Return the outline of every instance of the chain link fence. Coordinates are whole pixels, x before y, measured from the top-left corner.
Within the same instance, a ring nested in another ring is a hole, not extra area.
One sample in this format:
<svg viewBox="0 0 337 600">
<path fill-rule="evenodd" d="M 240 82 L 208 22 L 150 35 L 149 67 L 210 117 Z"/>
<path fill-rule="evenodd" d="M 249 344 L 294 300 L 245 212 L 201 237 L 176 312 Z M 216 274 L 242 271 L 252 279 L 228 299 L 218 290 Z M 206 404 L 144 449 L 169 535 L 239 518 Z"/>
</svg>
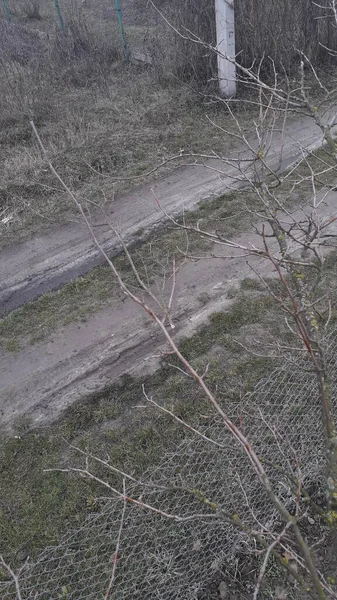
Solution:
<svg viewBox="0 0 337 600">
<path fill-rule="evenodd" d="M 157 468 L 145 474 L 141 484 L 127 484 L 126 494 L 170 515 L 179 516 L 181 522 L 127 502 L 122 528 L 121 538 L 117 557 L 115 551 L 124 503 L 121 498 L 105 499 L 100 511 L 87 519 L 83 527 L 64 536 L 58 546 L 46 548 L 34 564 L 27 563 L 20 575 L 21 599 L 52 600 L 62 598 L 81 600 L 96 600 L 106 597 L 114 559 L 117 561 L 116 577 L 108 597 L 117 600 L 182 600 L 207 600 L 219 598 L 219 585 L 235 571 L 240 576 L 240 561 L 253 553 L 252 540 L 240 531 L 216 516 L 214 505 L 231 514 L 237 513 L 247 527 L 264 527 L 266 531 L 275 531 L 279 525 L 278 515 L 258 482 L 249 460 L 217 417 L 200 430 L 212 443 L 197 435 L 185 439 L 174 451 L 165 456 Z M 264 459 L 267 472 L 277 493 L 290 510 L 295 507 L 296 499 L 290 488 L 286 473 L 294 473 L 300 467 L 303 488 L 317 499 L 324 493 L 324 442 L 320 403 L 316 379 L 306 358 L 295 359 L 289 355 L 283 364 L 262 381 L 236 405 L 226 406 L 226 410 L 233 420 L 240 425 L 259 456 Z M 336 331 L 326 341 L 328 363 L 333 381 L 334 400 L 336 400 Z M 19 598 L 12 582 L 3 582 L 0 586 L 2 600 Z M 176 487 L 171 491 L 163 490 L 162 486 Z M 193 494 L 186 489 L 198 490 Z M 212 504 L 205 502 L 206 497 Z"/>
</svg>

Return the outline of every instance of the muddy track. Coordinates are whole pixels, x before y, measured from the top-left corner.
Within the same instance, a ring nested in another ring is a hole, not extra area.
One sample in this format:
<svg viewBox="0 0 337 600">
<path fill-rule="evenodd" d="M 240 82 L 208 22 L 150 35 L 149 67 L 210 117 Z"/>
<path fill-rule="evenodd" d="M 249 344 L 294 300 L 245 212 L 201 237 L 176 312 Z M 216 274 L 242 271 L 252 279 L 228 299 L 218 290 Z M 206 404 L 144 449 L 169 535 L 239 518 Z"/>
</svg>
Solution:
<svg viewBox="0 0 337 600">
<path fill-rule="evenodd" d="M 0 254 L 0 317 L 47 292 L 56 289 L 75 278 L 88 272 L 95 266 L 103 263 L 104 259 L 94 246 L 86 228 L 83 223 L 71 223 L 45 235 L 41 234 L 33 239 L 19 245 L 5 249 Z M 164 211 L 172 215 L 193 208 L 201 201 L 218 195 L 241 184 L 232 178 L 238 175 L 235 169 L 226 167 L 218 160 L 208 161 L 207 168 L 200 166 L 178 167 L 174 172 L 162 180 L 150 185 L 144 185 L 127 194 L 118 196 L 106 210 L 107 217 L 121 234 L 125 243 L 134 243 L 146 237 L 152 228 L 159 225 L 165 218 L 154 197 L 156 197 Z M 303 117 L 288 122 L 281 165 L 278 164 L 281 140 L 281 134 L 277 131 L 273 134 L 271 150 L 269 154 L 269 164 L 274 168 L 284 169 L 302 155 L 302 148 L 310 149 L 321 144 L 322 134 L 311 119 Z M 100 242 L 110 256 L 116 256 L 121 250 L 120 242 L 106 224 L 102 223 L 102 212 L 91 214 L 91 221 Z M 240 149 L 230 154 L 232 158 L 245 158 L 248 154 Z"/>
<path fill-rule="evenodd" d="M 56 331 L 49 339 L 12 354 L 1 349 L 0 408 L 3 429 L 11 429 L 19 417 L 27 417 L 33 426 L 44 425 L 57 419 L 68 406 L 99 391 L 125 373 L 142 374 L 158 366 L 158 354 L 165 349 L 162 338 L 140 308 L 127 298 L 114 308 L 98 312 L 83 323 L 71 324 Z M 55 234 L 53 239 L 38 238 L 11 251 L 7 250 L 1 258 L 3 312 L 29 298 L 38 296 L 41 290 L 53 289 L 76 274 L 83 273 L 101 260 L 88 238 L 85 227 L 72 225 Z M 252 273 L 244 257 L 184 263 L 178 274 L 172 317 L 176 326 L 175 335 L 183 337 L 190 334 L 206 321 L 208 314 L 232 304 L 226 292 Z M 171 213 L 178 212 L 183 207 L 190 208 L 205 196 L 215 195 L 227 188 L 232 180 L 229 173 L 221 177 L 213 171 L 203 168 L 192 167 L 178 171 L 158 184 L 156 192 L 166 210 Z M 145 186 L 118 200 L 113 207 L 114 221 L 128 242 L 132 240 L 132 233 L 144 223 L 148 228 L 162 220 L 162 214 L 157 208 L 149 189 Z M 282 167 L 289 165 L 302 153 L 297 142 L 308 147 L 320 146 L 322 136 L 310 120 L 302 119 L 291 124 L 291 135 L 287 138 Z M 331 190 L 321 207 L 326 215 L 335 215 L 337 208 L 337 193 Z M 100 238 L 109 252 L 116 251 L 110 232 L 105 231 Z M 255 235 L 248 232 L 237 238 L 237 242 L 258 244 L 259 240 Z M 271 275 L 269 266 L 255 259 L 255 267 L 263 274 Z M 276 160 L 278 148 L 276 135 L 273 142 L 275 150 L 271 160 Z"/>
<path fill-rule="evenodd" d="M 71 404 L 96 392 L 126 373 L 136 375 L 151 371 L 158 365 L 158 357 L 165 349 L 162 336 L 156 327 L 132 301 L 126 299 L 115 309 L 104 310 L 89 318 L 87 322 L 63 327 L 47 340 L 24 349 L 16 354 L 0 351 L 2 370 L 0 388 L 0 409 L 3 427 L 9 428 L 21 417 L 26 416 L 34 427 L 54 421 Z M 232 301 L 226 298 L 226 293 L 241 277 L 250 273 L 249 267 L 240 265 L 240 259 L 224 262 L 219 258 L 210 268 L 207 260 L 185 265 L 178 274 L 173 314 L 175 326 L 175 336 L 183 337 L 192 333 L 204 322 L 210 313 L 230 305 Z M 199 296 L 206 292 L 209 300 L 206 307 Z"/>
<path fill-rule="evenodd" d="M 0 381 L 0 410 L 3 428 L 10 430 L 19 418 L 27 417 L 32 427 L 48 424 L 58 418 L 66 408 L 78 401 L 91 396 L 120 378 L 123 374 L 142 375 L 158 367 L 160 354 L 167 350 L 162 335 L 140 307 L 127 298 L 112 309 L 102 311 L 90 317 L 86 323 L 73 324 L 58 330 L 48 340 L 26 348 L 16 354 L 0 351 L 2 370 Z M 269 262 L 256 258 L 251 258 L 248 265 L 246 257 L 235 257 L 235 251 L 226 249 L 226 258 L 208 259 L 184 263 L 178 272 L 172 316 L 175 327 L 174 336 L 179 339 L 189 336 L 203 326 L 212 312 L 226 309 L 234 302 L 228 292 L 237 287 L 244 278 L 252 275 L 251 264 L 263 276 L 273 276 L 273 271 Z M 331 191 L 320 208 L 325 217 L 335 215 L 337 210 L 337 192 Z M 240 244 L 252 243 L 257 247 L 261 242 L 259 236 L 247 232 L 235 239 Z M 330 226 L 329 234 L 337 234 L 337 225 L 334 221 Z M 298 220 L 304 214 L 299 210 L 293 214 Z"/>
</svg>

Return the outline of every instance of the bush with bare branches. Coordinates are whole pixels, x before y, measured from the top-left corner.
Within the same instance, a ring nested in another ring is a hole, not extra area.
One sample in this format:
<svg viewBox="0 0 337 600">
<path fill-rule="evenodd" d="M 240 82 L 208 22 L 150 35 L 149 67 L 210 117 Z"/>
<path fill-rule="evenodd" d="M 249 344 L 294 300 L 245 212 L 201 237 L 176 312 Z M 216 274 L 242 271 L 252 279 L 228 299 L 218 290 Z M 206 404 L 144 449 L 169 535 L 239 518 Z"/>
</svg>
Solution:
<svg viewBox="0 0 337 600">
<path fill-rule="evenodd" d="M 337 152 L 334 132 L 337 124 L 336 89 L 326 87 L 309 57 L 302 53 L 297 80 L 281 83 L 275 68 L 273 81 L 265 82 L 260 65 L 249 68 L 235 60 L 240 80 L 256 90 L 256 114 L 253 126 L 255 137 L 249 138 L 243 130 L 231 101 L 223 100 L 236 125 L 236 132 L 222 130 L 225 135 L 233 136 L 239 147 L 231 156 L 217 156 L 214 162 L 200 160 L 205 167 L 218 170 L 220 176 L 230 169 L 233 187 L 244 187 L 254 194 L 257 204 L 245 202 L 242 209 L 252 215 L 256 237 L 248 243 L 243 239 L 228 239 L 221 231 L 221 222 L 210 229 L 164 214 L 174 227 L 201 236 L 214 244 L 210 258 L 227 259 L 243 257 L 248 260 L 254 273 L 277 304 L 288 331 L 288 337 L 262 349 L 251 348 L 252 353 L 273 355 L 285 364 L 234 408 L 224 390 L 221 399 L 207 372 L 184 355 L 176 340 L 173 308 L 177 269 L 173 260 L 170 287 L 160 295 L 137 268 L 121 236 L 120 240 L 137 285 L 127 284 L 99 241 L 80 200 L 63 180 L 50 160 L 35 124 L 31 123 L 39 147 L 54 176 L 76 206 L 96 247 L 102 253 L 122 293 L 144 310 L 161 331 L 169 351 L 176 360 L 174 367 L 184 374 L 192 392 L 196 385 L 207 401 L 212 418 L 208 427 L 193 427 L 143 391 L 146 402 L 169 414 L 198 441 L 182 444 L 174 456 L 169 456 L 154 474 L 140 480 L 116 467 L 108 459 L 97 457 L 82 449 L 73 447 L 83 461 L 81 465 L 55 469 L 94 480 L 105 489 L 108 515 L 97 529 L 103 532 L 94 551 L 88 540 L 89 526 L 67 538 L 61 546 L 44 553 L 37 564 L 20 574 L 23 585 L 3 559 L 2 563 L 11 580 L 7 598 L 22 597 L 21 590 L 29 597 L 118 598 L 203 598 L 212 568 L 223 576 L 226 558 L 221 544 L 245 543 L 250 554 L 262 558 L 252 592 L 254 600 L 259 597 L 268 562 L 272 555 L 284 572 L 284 577 L 296 589 L 297 597 L 310 597 L 322 600 L 337 598 L 335 581 L 317 559 L 317 548 L 329 539 L 332 554 L 336 552 L 337 508 L 336 348 L 329 329 L 335 307 L 323 276 L 326 257 L 336 241 L 336 200 Z M 318 151 L 298 146 L 299 157 L 285 165 L 284 144 L 287 124 L 298 113 L 315 121 L 320 142 Z M 133 542 L 120 554 L 122 536 L 130 523 L 132 532 L 150 531 L 144 546 L 144 556 L 137 557 L 137 565 L 145 560 L 145 568 L 136 574 Z M 305 187 L 305 201 L 299 208 L 291 205 L 292 193 L 299 187 Z M 319 98 L 312 94 L 306 78 L 308 69 L 320 90 Z M 318 523 L 319 541 L 308 536 L 307 521 Z M 83 571 L 89 572 L 88 564 L 93 575 L 87 587 L 83 586 Z M 184 586 L 188 563 L 196 578 Z M 331 0 L 329 15 L 337 16 L 335 0 Z M 105 561 L 110 552 L 111 565 L 97 561 L 100 551 Z M 175 522 L 181 530 L 165 528 L 165 522 Z M 202 556 L 203 573 L 193 551 Z M 139 511 L 135 517 L 128 514 L 126 507 Z M 277 136 L 278 150 L 276 157 L 272 141 Z M 186 529 L 192 522 L 197 524 L 192 533 Z M 277 286 L 270 284 L 270 274 L 277 280 Z M 185 252 L 185 259 L 199 260 Z M 51 576 L 45 564 L 52 564 Z M 118 503 L 120 519 L 115 518 Z M 210 547 L 215 536 L 215 548 Z"/>
<path fill-rule="evenodd" d="M 246 67 L 259 63 L 264 58 L 268 57 L 278 70 L 291 74 L 297 69 L 300 62 L 299 52 L 304 52 L 315 67 L 331 64 L 331 55 L 324 48 L 337 49 L 336 29 L 332 18 L 322 18 L 322 11 L 317 3 L 306 0 L 284 0 L 277 2 L 266 0 L 235 0 L 237 61 Z M 211 48 L 216 42 L 214 2 L 206 0 L 192 0 L 156 3 L 155 0 L 151 3 L 153 12 L 156 8 L 185 36 L 171 35 L 171 49 L 167 46 L 161 57 L 164 61 L 165 55 L 176 75 L 184 79 L 192 78 L 204 83 L 216 78 L 216 57 Z M 270 77 L 272 72 L 271 62 L 263 61 L 264 77 Z M 190 40 L 189 31 L 210 46 L 197 45 Z M 158 48 L 153 50 L 158 52 L 164 40 L 157 38 Z"/>
</svg>

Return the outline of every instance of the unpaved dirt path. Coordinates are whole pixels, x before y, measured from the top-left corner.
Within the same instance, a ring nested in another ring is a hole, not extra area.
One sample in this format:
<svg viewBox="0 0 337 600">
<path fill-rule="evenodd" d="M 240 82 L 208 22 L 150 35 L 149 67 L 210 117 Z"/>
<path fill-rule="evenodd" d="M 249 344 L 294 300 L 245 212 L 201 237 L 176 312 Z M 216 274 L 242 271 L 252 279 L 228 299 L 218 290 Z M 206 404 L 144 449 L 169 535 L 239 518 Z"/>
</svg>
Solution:
<svg viewBox="0 0 337 600">
<path fill-rule="evenodd" d="M 46 341 L 26 348 L 16 354 L 1 351 L 0 406 L 3 427 L 10 429 L 19 417 L 28 417 L 32 426 L 44 425 L 53 421 L 70 405 L 103 388 L 124 374 L 143 375 L 158 366 L 158 355 L 166 349 L 162 335 L 140 307 L 127 298 L 115 308 L 99 312 L 84 323 L 70 325 L 57 331 Z M 174 335 L 179 338 L 190 335 L 204 324 L 209 314 L 218 310 L 224 310 L 232 304 L 228 291 L 238 286 L 245 277 L 252 276 L 251 264 L 263 275 L 274 275 L 269 262 L 257 258 L 248 260 L 240 257 L 234 258 L 236 250 L 221 249 L 218 245 L 217 254 L 221 252 L 233 258 L 202 259 L 196 262 L 185 262 L 178 272 L 172 316 L 176 328 Z M 330 191 L 320 213 L 326 216 L 335 215 L 337 210 L 337 192 Z M 262 242 L 256 234 L 246 233 L 237 238 L 237 243 L 258 245 Z M 337 225 L 332 223 L 329 233 L 337 234 Z M 303 212 L 299 211 L 297 217 L 303 216 Z"/>
<path fill-rule="evenodd" d="M 24 415 L 32 420 L 33 427 L 53 421 L 66 407 L 115 380 L 124 373 L 143 373 L 158 364 L 157 355 L 163 348 L 163 338 L 141 309 L 130 300 L 126 298 L 117 308 L 99 312 L 84 323 L 70 325 L 59 330 L 46 341 L 26 348 L 16 354 L 1 350 L 0 407 L 3 426 L 11 426 L 15 420 Z M 177 334 L 186 335 L 194 330 L 200 322 L 204 322 L 206 315 L 215 310 L 219 300 L 222 308 L 232 302 L 226 299 L 226 290 L 242 277 L 252 272 L 240 259 L 224 262 L 219 259 L 211 262 L 204 260 L 183 265 L 178 275 L 173 314 Z M 210 299 L 206 307 L 200 300 L 202 293 L 207 293 Z"/>
<path fill-rule="evenodd" d="M 11 428 L 17 419 L 24 416 L 35 426 L 49 423 L 56 419 L 65 408 L 88 395 L 101 389 L 125 373 L 142 373 L 158 365 L 158 355 L 164 348 L 163 339 L 138 306 L 126 298 L 116 308 L 102 311 L 89 318 L 85 323 L 75 324 L 59 329 L 48 340 L 26 348 L 15 354 L 1 350 L 0 407 L 3 428 Z M 1 265 L 5 274 L 22 295 L 29 292 L 29 285 L 54 286 L 56 281 L 66 281 L 77 273 L 82 272 L 100 260 L 88 237 L 85 227 L 71 225 L 52 239 L 40 238 L 7 253 L 8 263 L 2 256 Z M 203 323 L 211 312 L 222 309 L 232 304 L 226 293 L 252 272 L 245 258 L 220 259 L 184 263 L 178 274 L 173 314 L 177 337 L 189 335 Z M 156 193 L 165 209 L 171 213 L 183 206 L 190 208 L 202 198 L 222 191 L 230 185 L 230 176 L 222 177 L 208 169 L 192 167 L 186 170 L 178 170 L 166 180 L 156 185 Z M 149 190 L 146 186 L 115 202 L 113 209 L 114 222 L 128 239 L 136 228 L 144 225 L 148 227 L 162 218 L 162 213 L 156 207 Z M 321 136 L 310 120 L 302 119 L 292 124 L 283 158 L 283 167 L 290 164 L 301 153 L 295 139 L 308 148 L 320 144 Z M 330 192 L 322 209 L 326 215 L 335 215 L 337 208 L 337 193 Z M 258 243 L 258 239 L 254 234 L 247 233 L 240 236 L 237 241 L 247 243 Z M 255 265 L 262 274 L 272 274 L 267 264 L 255 259 Z M 105 231 L 101 238 L 110 251 L 117 245 Z M 8 279 L 3 282 L 3 292 L 12 289 Z M 276 135 L 274 142 L 274 160 L 278 156 Z"/>
<path fill-rule="evenodd" d="M 84 224 L 72 223 L 45 235 L 40 235 L 20 245 L 8 248 L 0 253 L 0 316 L 49 291 L 55 289 L 78 276 L 86 273 L 95 266 L 103 262 L 102 256 L 94 246 Z M 154 194 L 165 212 L 172 214 L 193 208 L 200 201 L 220 194 L 238 184 L 233 182 L 233 175 L 237 175 L 235 170 L 224 166 L 221 162 L 214 160 L 207 163 L 212 169 L 201 166 L 192 166 L 179 168 L 166 178 L 151 185 L 144 185 L 127 194 L 117 197 L 106 210 L 107 216 L 122 235 L 125 242 L 130 243 L 140 238 L 139 231 L 142 237 L 154 226 L 163 220 L 163 214 L 155 200 Z M 287 125 L 281 168 L 285 168 L 301 155 L 301 147 L 312 148 L 321 144 L 322 134 L 311 118 L 302 117 L 297 119 L 290 119 Z M 92 222 L 95 232 L 106 251 L 112 256 L 120 252 L 121 246 L 116 236 L 112 234 L 107 225 L 102 224 L 104 218 L 101 212 L 91 214 Z M 273 134 L 271 151 L 269 155 L 269 164 L 277 169 L 282 135 L 277 131 Z M 231 154 L 232 158 L 247 157 L 247 153 L 241 149 Z M 226 174 L 218 174 L 217 168 Z"/>
</svg>

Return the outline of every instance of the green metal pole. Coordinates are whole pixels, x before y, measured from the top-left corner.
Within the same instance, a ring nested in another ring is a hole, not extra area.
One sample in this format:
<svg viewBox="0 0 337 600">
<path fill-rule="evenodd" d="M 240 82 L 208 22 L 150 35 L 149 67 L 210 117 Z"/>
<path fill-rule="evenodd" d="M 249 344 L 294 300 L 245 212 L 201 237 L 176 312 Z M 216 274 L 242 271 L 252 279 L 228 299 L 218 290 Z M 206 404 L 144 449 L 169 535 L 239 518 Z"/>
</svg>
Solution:
<svg viewBox="0 0 337 600">
<path fill-rule="evenodd" d="M 121 9 L 120 0 L 115 0 L 118 19 L 122 38 L 123 48 L 124 53 L 126 62 L 128 65 L 129 61 L 129 54 L 126 37 L 124 29 L 122 13 Z"/>
<path fill-rule="evenodd" d="M 7 21 L 10 23 L 11 21 L 11 14 L 9 10 L 8 3 L 7 5 L 7 0 L 2 0 L 4 9 L 5 16 Z"/>
<path fill-rule="evenodd" d="M 54 3 L 56 11 L 59 24 L 61 31 L 64 32 L 65 30 L 64 26 L 64 22 L 62 16 L 58 0 L 54 0 Z"/>
</svg>

